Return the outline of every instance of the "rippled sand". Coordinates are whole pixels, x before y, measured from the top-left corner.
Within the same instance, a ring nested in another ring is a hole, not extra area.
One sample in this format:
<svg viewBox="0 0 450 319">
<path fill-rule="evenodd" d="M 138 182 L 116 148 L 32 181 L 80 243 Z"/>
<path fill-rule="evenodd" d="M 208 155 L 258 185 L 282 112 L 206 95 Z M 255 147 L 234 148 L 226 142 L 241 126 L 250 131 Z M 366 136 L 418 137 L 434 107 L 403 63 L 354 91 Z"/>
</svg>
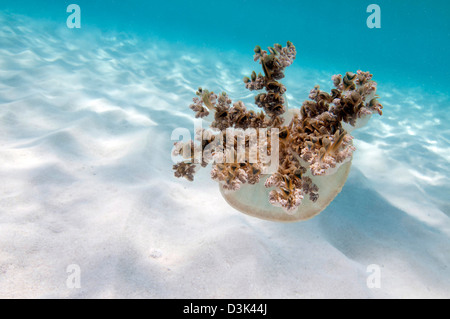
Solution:
<svg viewBox="0 0 450 319">
<path fill-rule="evenodd" d="M 225 89 L 233 99 L 251 102 L 252 98 L 242 85 L 241 78 L 257 66 L 247 57 L 231 52 L 213 52 L 157 41 L 147 41 L 123 34 L 103 34 L 94 30 L 77 34 L 68 29 L 18 16 L 0 16 L 0 297 L 109 298 L 151 297 L 158 298 L 345 298 L 450 297 L 450 197 L 449 164 L 450 160 L 449 97 L 440 95 L 428 95 L 420 91 L 379 84 L 378 91 L 385 109 L 383 117 L 374 116 L 369 125 L 355 133 L 356 150 L 349 179 L 335 201 L 318 217 L 304 223 L 278 224 L 247 217 L 228 206 L 220 195 L 217 184 L 209 179 L 209 169 L 202 171 L 193 183 L 173 178 L 170 134 L 175 127 L 193 128 L 193 114 L 188 107 L 198 85 L 219 92 Z M 315 83 L 329 89 L 331 73 L 315 71 L 303 72 L 300 53 L 294 67 L 286 72 L 289 106 L 299 106 Z M 81 270 L 81 289 L 67 288 L 67 265 L 78 264 Z M 366 284 L 369 264 L 379 265 L 381 270 L 381 288 L 369 288 Z"/>
</svg>

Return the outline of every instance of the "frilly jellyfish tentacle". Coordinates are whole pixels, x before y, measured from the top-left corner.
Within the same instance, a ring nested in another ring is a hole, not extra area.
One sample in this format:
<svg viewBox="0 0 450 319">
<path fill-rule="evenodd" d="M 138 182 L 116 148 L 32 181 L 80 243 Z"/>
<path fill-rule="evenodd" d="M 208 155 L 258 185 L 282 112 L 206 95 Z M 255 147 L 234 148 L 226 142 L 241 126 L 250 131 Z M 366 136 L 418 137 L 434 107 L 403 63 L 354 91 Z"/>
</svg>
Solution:
<svg viewBox="0 0 450 319">
<path fill-rule="evenodd" d="M 266 220 L 288 222 L 306 220 L 322 212 L 338 194 L 346 182 L 351 166 L 352 155 L 355 150 L 350 132 L 365 125 L 374 113 L 381 115 L 383 106 L 378 102 L 377 86 L 370 73 L 359 70 L 355 73 L 349 72 L 332 76 L 334 88 L 330 93 L 323 91 L 318 84 L 309 93 L 309 98 L 300 107 L 288 108 L 286 88 L 280 81 L 284 76 L 284 69 L 293 63 L 296 56 L 296 48 L 289 40 L 284 48 L 277 43 L 266 51 L 256 45 L 254 59 L 261 64 L 264 74 L 252 72 L 250 77 L 244 77 L 245 87 L 251 91 L 259 91 L 254 101 L 260 111 L 249 110 L 242 101 L 233 102 L 224 91 L 218 95 L 211 91 L 199 88 L 190 107 L 197 117 L 207 121 L 216 133 L 201 130 L 201 138 L 196 142 L 176 143 L 173 154 L 183 156 L 183 161 L 173 166 L 175 176 L 192 180 L 198 166 L 206 167 L 208 163 L 203 157 L 201 161 L 191 155 L 195 150 L 208 151 L 215 148 L 210 154 L 213 160 L 211 178 L 219 182 L 221 192 L 226 201 L 234 208 L 246 214 Z"/>
</svg>

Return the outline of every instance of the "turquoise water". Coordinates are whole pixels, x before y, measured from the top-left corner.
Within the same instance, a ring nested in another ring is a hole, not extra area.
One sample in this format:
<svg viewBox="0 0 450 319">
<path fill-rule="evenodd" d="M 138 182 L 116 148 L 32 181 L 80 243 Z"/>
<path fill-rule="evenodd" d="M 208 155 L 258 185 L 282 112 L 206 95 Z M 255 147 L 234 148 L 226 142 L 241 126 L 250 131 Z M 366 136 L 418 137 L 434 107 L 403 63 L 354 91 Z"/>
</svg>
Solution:
<svg viewBox="0 0 450 319">
<path fill-rule="evenodd" d="M 53 227 L 54 218 L 62 211 L 93 212 L 126 189 L 131 193 L 143 191 L 144 204 L 133 206 L 134 221 L 153 212 L 162 239 L 167 228 L 155 211 L 163 210 L 181 232 L 184 228 L 176 223 L 200 210 L 196 198 L 206 199 L 227 217 L 231 214 L 227 205 L 220 206 L 218 191 L 206 172 L 191 184 L 173 178 L 170 133 L 177 127 L 193 128 L 193 114 L 188 106 L 199 86 L 218 92 L 225 90 L 234 101 L 242 100 L 251 107 L 254 95 L 245 89 L 241 79 L 260 67 L 252 59 L 254 45 L 268 46 L 292 40 L 298 51 L 294 64 L 288 68 L 284 79 L 289 107 L 298 107 L 308 96 L 309 90 L 319 83 L 324 90 L 332 89 L 331 75 L 359 69 L 373 73 L 383 108 L 383 116 L 374 115 L 367 126 L 354 132 L 356 149 L 350 176 L 342 192 L 325 212 L 317 218 L 322 235 L 345 255 L 362 264 L 383 263 L 385 252 L 390 250 L 399 263 L 392 273 L 397 275 L 410 265 L 424 282 L 429 283 L 418 274 L 430 270 L 430 285 L 438 296 L 449 296 L 450 190 L 450 94 L 448 89 L 450 76 L 450 3 L 446 1 L 375 1 L 381 7 L 381 29 L 369 29 L 366 24 L 368 6 L 373 1 L 252 1 L 248 0 L 210 1 L 73 1 L 81 7 L 81 29 L 69 29 L 66 25 L 68 1 L 10 1 L 0 0 L 0 178 L 5 181 L 0 191 L 0 216 L 4 222 L 12 211 L 18 216 L 13 225 L 25 225 L 27 211 L 57 212 L 51 217 L 43 217 L 45 229 Z M 375 262 L 362 247 L 352 246 L 352 242 L 363 242 L 374 254 Z M 333 232 L 335 225 L 353 231 L 342 237 Z M 185 194 L 183 206 L 170 191 L 161 191 L 165 188 Z M 84 204 L 86 199 L 96 193 L 100 204 L 91 198 L 95 205 Z M 290 228 L 290 238 L 295 238 L 298 229 Z M 416 247 L 426 242 L 419 250 L 421 256 L 415 255 Z M 136 236 L 130 221 L 130 236 Z"/>
<path fill-rule="evenodd" d="M 298 46 L 300 64 L 338 71 L 363 68 L 375 73 L 378 79 L 404 85 L 429 89 L 437 87 L 445 92 L 450 70 L 448 59 L 450 52 L 450 4 L 446 1 L 434 1 L 430 3 L 419 1 L 378 1 L 381 11 L 381 29 L 369 29 L 365 23 L 369 14 L 365 10 L 372 1 L 299 1 L 293 0 L 253 1 L 249 0 L 209 1 L 204 0 L 194 1 L 85 1 L 81 0 L 76 2 L 82 9 L 82 30 L 73 30 L 80 36 L 94 30 L 122 32 L 139 36 L 195 46 L 199 48 L 213 48 L 220 52 L 235 51 L 250 55 L 255 44 L 265 47 L 276 42 L 285 43 L 288 39 Z M 1 1 L 0 11 L 24 14 L 37 19 L 50 20 L 64 25 L 67 15 L 64 8 L 72 2 L 56 1 Z"/>
</svg>

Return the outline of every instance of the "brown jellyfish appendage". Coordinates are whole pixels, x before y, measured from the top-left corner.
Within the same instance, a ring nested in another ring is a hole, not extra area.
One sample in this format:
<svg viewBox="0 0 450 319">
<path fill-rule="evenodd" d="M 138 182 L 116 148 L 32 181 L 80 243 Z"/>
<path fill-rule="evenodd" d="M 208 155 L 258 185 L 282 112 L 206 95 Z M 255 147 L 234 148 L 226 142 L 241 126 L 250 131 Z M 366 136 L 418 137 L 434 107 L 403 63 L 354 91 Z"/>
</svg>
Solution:
<svg viewBox="0 0 450 319">
<path fill-rule="evenodd" d="M 335 88 L 329 93 L 322 91 L 318 85 L 310 91 L 309 100 L 305 101 L 300 108 L 288 109 L 285 95 L 286 87 L 278 81 L 284 77 L 284 69 L 291 65 L 296 55 L 295 46 L 289 41 L 286 47 L 276 44 L 268 49 L 269 53 L 256 46 L 254 60 L 261 64 L 264 75 L 253 71 L 250 77 L 243 78 L 246 88 L 250 90 L 266 90 L 255 96 L 255 103 L 262 111 L 248 110 L 242 101 L 233 103 L 225 92 L 218 96 L 212 92 L 199 88 L 190 108 L 196 113 L 196 117 L 211 119 L 211 130 L 202 130 L 200 140 L 174 144 L 173 154 L 182 156 L 184 160 L 173 166 L 175 177 L 185 177 L 191 182 L 199 164 L 204 168 L 212 158 L 211 177 L 219 182 L 221 192 L 225 200 L 233 207 L 243 213 L 266 220 L 288 222 L 306 220 L 318 214 L 326 208 L 341 190 L 345 183 L 351 167 L 352 154 L 355 149 L 350 132 L 365 125 L 373 113 L 382 114 L 382 105 L 378 102 L 376 92 L 376 82 L 372 81 L 372 74 L 358 70 L 356 74 L 348 72 L 344 75 L 333 75 L 332 80 Z M 257 153 L 250 146 L 250 139 L 245 132 L 258 130 L 258 138 L 267 134 L 265 145 L 258 145 Z M 275 171 L 267 172 L 266 168 L 275 164 L 267 161 L 264 154 L 278 151 L 279 158 Z M 196 150 L 202 151 L 210 150 L 210 160 L 203 159 L 196 162 L 192 154 Z M 234 154 L 238 149 L 235 141 L 245 141 L 245 156 L 238 158 Z M 269 132 L 272 128 L 278 130 L 278 149 L 274 146 Z M 224 152 L 227 136 L 233 147 L 231 160 L 223 160 L 230 153 L 228 149 Z M 238 137 L 227 135 L 228 130 L 233 131 Z M 257 158 L 257 162 L 250 160 L 252 154 Z"/>
</svg>

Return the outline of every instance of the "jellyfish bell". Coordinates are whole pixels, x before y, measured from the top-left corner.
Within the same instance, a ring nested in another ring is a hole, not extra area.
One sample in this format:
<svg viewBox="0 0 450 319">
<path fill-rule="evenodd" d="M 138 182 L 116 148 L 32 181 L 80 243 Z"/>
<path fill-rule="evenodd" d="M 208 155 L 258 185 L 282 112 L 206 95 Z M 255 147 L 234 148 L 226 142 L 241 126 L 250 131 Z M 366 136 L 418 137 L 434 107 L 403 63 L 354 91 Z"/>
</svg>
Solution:
<svg viewBox="0 0 450 319">
<path fill-rule="evenodd" d="M 302 203 L 294 211 L 288 212 L 281 207 L 272 205 L 268 200 L 269 194 L 273 188 L 266 188 L 264 184 L 267 177 L 261 178 L 260 182 L 254 185 L 245 184 L 241 185 L 240 189 L 234 191 L 225 189 L 222 184 L 219 186 L 222 195 L 228 204 L 237 210 L 245 214 L 265 220 L 283 222 L 294 222 L 307 220 L 317 215 L 325 209 L 334 199 L 342 189 L 346 181 L 350 171 L 351 165 L 351 160 L 341 165 L 334 174 L 322 175 L 314 176 L 309 173 L 307 174 L 319 188 L 319 198 L 314 202 L 306 196 L 302 199 Z"/>
</svg>

